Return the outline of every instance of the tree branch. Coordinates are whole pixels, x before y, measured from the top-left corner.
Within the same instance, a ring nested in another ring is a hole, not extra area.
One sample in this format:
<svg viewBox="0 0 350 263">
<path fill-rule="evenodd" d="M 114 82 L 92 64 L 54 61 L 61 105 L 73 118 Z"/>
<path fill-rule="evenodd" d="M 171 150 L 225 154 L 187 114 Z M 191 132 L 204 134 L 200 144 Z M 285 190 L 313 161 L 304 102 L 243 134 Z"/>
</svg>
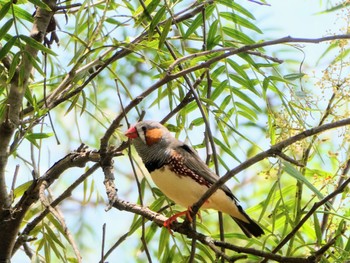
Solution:
<svg viewBox="0 0 350 263">
<path fill-rule="evenodd" d="M 35 60 L 39 50 L 27 44 L 24 48 L 24 50 L 18 51 L 23 54 L 20 62 L 10 82 L 10 88 L 7 100 L 8 110 L 5 119 L 0 120 L 0 198 L 0 219 L 11 217 L 14 216 L 10 213 L 11 199 L 7 192 L 5 179 L 6 167 L 9 155 L 10 155 L 9 148 L 10 142 L 13 135 L 20 123 L 20 116 L 24 95 L 28 85 L 30 75 L 33 67 L 31 59 Z M 0 262 L 10 260 L 14 243 L 17 235 L 22 218 L 22 216 L 19 217 L 14 219 L 9 219 L 10 221 L 1 221 L 0 224 L 1 233 L 0 240 Z M 45 34 L 54 12 L 39 8 L 38 8 L 34 17 L 34 21 L 32 29 L 29 36 L 40 43 L 43 41 Z M 45 0 L 44 2 L 53 10 L 56 5 L 56 0 Z"/>
<path fill-rule="evenodd" d="M 199 209 L 203 204 L 214 192 L 231 178 L 240 172 L 262 160 L 268 157 L 275 156 L 285 148 L 291 145 L 296 142 L 328 130 L 345 126 L 350 124 L 350 117 L 339 121 L 327 124 L 322 125 L 317 127 L 306 130 L 281 142 L 274 145 L 269 149 L 256 155 L 253 157 L 238 165 L 238 166 L 227 173 L 208 189 L 206 193 L 200 198 L 200 200 L 193 205 L 192 210 L 195 213 L 197 213 Z"/>
<path fill-rule="evenodd" d="M 314 203 L 312 207 L 287 236 L 274 248 L 272 252 L 275 253 L 279 251 L 296 233 L 302 226 L 313 214 L 318 208 L 325 204 L 333 198 L 339 194 L 343 192 L 350 182 L 350 178 L 349 178 L 341 184 L 337 189 L 330 194 L 328 195 L 318 202 Z M 350 158 L 347 162 L 347 166 L 350 166 Z"/>
</svg>

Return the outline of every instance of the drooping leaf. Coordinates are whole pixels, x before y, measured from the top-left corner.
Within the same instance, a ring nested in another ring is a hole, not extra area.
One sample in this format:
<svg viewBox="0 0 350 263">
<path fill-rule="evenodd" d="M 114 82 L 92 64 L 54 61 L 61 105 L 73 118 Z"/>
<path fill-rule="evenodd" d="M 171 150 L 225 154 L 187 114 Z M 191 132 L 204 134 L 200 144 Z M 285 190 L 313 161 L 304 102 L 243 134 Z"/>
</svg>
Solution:
<svg viewBox="0 0 350 263">
<path fill-rule="evenodd" d="M 10 37 L 12 38 L 0 49 L 0 60 L 4 58 L 9 52 L 15 43 L 17 39 L 17 38 L 15 35 L 14 37 Z"/>
<path fill-rule="evenodd" d="M 166 22 L 164 26 L 160 37 L 159 42 L 158 48 L 160 49 L 162 48 L 168 34 L 170 30 L 172 23 L 172 19 L 169 18 Z"/>
<path fill-rule="evenodd" d="M 283 168 L 285 172 L 286 172 L 293 177 L 298 181 L 304 184 L 321 200 L 324 197 L 322 193 L 304 176 L 288 162 L 284 162 Z"/>
<path fill-rule="evenodd" d="M 245 8 L 237 3 L 230 0 L 217 0 L 217 2 L 226 6 L 233 9 L 233 10 L 237 11 L 242 14 L 253 20 L 255 20 L 255 19 L 254 15 Z"/>
<path fill-rule="evenodd" d="M 262 31 L 254 24 L 248 20 L 234 13 L 228 12 L 220 12 L 220 16 L 238 25 L 243 27 L 248 28 L 255 31 L 259 33 L 262 33 Z"/>
<path fill-rule="evenodd" d="M 12 25 L 14 20 L 13 19 L 13 18 L 9 19 L 0 29 L 0 40 L 4 37 L 7 32 L 8 32 Z"/>
<path fill-rule="evenodd" d="M 155 28 L 158 24 L 163 18 L 166 10 L 166 7 L 164 6 L 162 6 L 157 12 L 153 18 L 149 27 L 149 38 L 151 38 L 153 36 Z"/>
<path fill-rule="evenodd" d="M 234 40 L 234 41 L 241 42 L 244 44 L 253 44 L 255 41 L 245 34 L 240 31 L 237 30 L 229 27 L 223 27 L 223 32 Z"/>
<path fill-rule="evenodd" d="M 303 78 L 306 75 L 303 73 L 293 73 L 285 75 L 284 74 L 283 78 L 289 81 L 291 81 Z"/>
<path fill-rule="evenodd" d="M 11 6 L 12 2 L 13 1 L 8 1 L 10 2 L 5 3 L 0 10 L 0 22 L 3 19 L 8 12 Z"/>
<path fill-rule="evenodd" d="M 41 43 L 37 41 L 33 38 L 23 35 L 18 36 L 27 44 L 33 48 L 34 48 L 41 51 L 54 56 L 57 56 L 57 54 L 53 51 L 50 49 L 46 47 Z"/>
<path fill-rule="evenodd" d="M 30 2 L 34 4 L 34 5 L 39 7 L 48 11 L 51 11 L 51 9 L 44 1 L 40 0 L 27 0 Z"/>
</svg>

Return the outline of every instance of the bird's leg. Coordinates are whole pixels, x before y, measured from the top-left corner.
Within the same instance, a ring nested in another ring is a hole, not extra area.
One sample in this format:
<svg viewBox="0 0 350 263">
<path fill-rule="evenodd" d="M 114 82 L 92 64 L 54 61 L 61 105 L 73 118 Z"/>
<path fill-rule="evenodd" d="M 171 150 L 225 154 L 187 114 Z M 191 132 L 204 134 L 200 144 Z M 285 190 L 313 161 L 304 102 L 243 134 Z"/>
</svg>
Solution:
<svg viewBox="0 0 350 263">
<path fill-rule="evenodd" d="M 177 222 L 177 218 L 184 215 L 188 216 L 189 212 L 188 210 L 184 211 L 183 211 L 175 214 L 170 217 L 165 221 L 164 220 L 163 226 L 167 228 L 170 234 L 173 235 L 172 231 L 170 227 L 173 222 Z M 188 220 L 192 221 L 192 217 L 191 219 Z"/>
<path fill-rule="evenodd" d="M 177 219 L 178 217 L 186 215 L 187 218 L 189 222 L 192 222 L 193 220 L 191 216 L 191 214 L 192 210 L 190 206 L 187 210 L 177 213 L 168 218 L 165 222 L 164 220 L 163 226 L 167 228 L 170 234 L 173 234 L 170 227 L 173 222 L 177 222 Z M 199 214 L 200 220 L 201 218 Z"/>
</svg>

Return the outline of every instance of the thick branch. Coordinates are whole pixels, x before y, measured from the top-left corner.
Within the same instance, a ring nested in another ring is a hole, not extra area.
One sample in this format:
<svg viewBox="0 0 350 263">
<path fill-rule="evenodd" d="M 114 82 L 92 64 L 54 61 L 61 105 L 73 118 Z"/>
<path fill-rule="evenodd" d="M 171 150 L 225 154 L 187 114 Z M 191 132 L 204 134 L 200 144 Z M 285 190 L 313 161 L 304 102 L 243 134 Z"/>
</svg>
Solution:
<svg viewBox="0 0 350 263">
<path fill-rule="evenodd" d="M 19 227 L 26 213 L 30 207 L 39 197 L 39 190 L 42 183 L 46 183 L 48 188 L 63 172 L 72 167 L 84 167 L 88 161 L 93 161 L 97 162 L 99 158 L 95 151 L 87 151 L 86 147 L 82 146 L 75 152 L 69 154 L 57 162 L 41 177 L 32 182 L 32 183 L 15 206 L 4 211 L 0 215 L 0 226 L 2 238 L 0 240 L 0 262 L 2 262 L 10 259 L 14 245 L 19 229 Z"/>
<path fill-rule="evenodd" d="M 300 257 L 285 257 L 271 253 L 258 250 L 250 248 L 240 247 L 229 243 L 218 241 L 214 239 L 203 234 L 197 232 L 192 229 L 189 224 L 183 224 L 175 222 L 171 224 L 171 229 L 174 231 L 185 235 L 189 238 L 194 238 L 204 244 L 211 248 L 215 253 L 226 258 L 228 258 L 226 254 L 222 254 L 218 247 L 224 247 L 239 253 L 242 253 L 254 255 L 262 257 L 266 257 L 272 260 L 279 262 L 286 262 L 309 263 L 314 261 L 309 260 L 311 256 L 306 258 Z M 124 210 L 136 214 L 140 215 L 155 223 L 159 226 L 162 227 L 164 223 L 167 218 L 162 215 L 155 212 L 146 207 L 144 207 L 118 199 L 116 199 L 112 206 L 120 210 Z"/>
<path fill-rule="evenodd" d="M 7 103 L 7 113 L 0 122 L 0 205 L 0 219 L 6 218 L 10 221 L 1 221 L 0 224 L 1 233 L 0 238 L 0 262 L 10 260 L 15 239 L 17 235 L 20 224 L 23 217 L 12 218 L 12 213 L 9 213 L 11 204 L 11 197 L 10 199 L 6 188 L 5 175 L 6 167 L 9 155 L 9 147 L 12 136 L 19 125 L 21 117 L 20 116 L 25 91 L 28 85 L 29 78 L 33 67 L 31 60 L 34 60 L 37 56 L 38 50 L 27 44 L 24 49 L 20 51 L 23 55 L 14 75 L 10 83 L 10 88 L 6 103 Z M 35 16 L 32 30 L 29 36 L 39 42 L 43 41 L 46 31 L 54 12 L 38 8 Z M 46 0 L 45 3 L 53 9 L 56 5 L 56 0 Z M 7 218 L 9 214 L 11 218 Z"/>
<path fill-rule="evenodd" d="M 86 180 L 86 178 L 93 174 L 100 166 L 99 163 L 96 163 L 87 171 L 83 174 L 73 183 L 59 196 L 53 201 L 50 203 L 50 207 L 54 208 L 55 207 L 65 199 L 71 196 L 72 191 L 79 185 Z M 25 242 L 26 242 L 26 238 L 30 235 L 30 233 L 45 217 L 50 211 L 48 207 L 43 211 L 34 219 L 29 223 L 27 224 L 25 228 L 20 234 L 16 242 L 13 251 L 13 255 L 21 245 Z"/>
</svg>

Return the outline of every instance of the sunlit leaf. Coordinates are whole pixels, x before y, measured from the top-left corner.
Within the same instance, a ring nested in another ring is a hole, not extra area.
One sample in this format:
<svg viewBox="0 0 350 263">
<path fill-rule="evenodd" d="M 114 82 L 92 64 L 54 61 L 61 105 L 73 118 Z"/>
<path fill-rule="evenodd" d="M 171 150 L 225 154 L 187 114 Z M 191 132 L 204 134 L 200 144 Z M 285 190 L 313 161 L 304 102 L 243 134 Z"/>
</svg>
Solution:
<svg viewBox="0 0 350 263">
<path fill-rule="evenodd" d="M 8 12 L 11 6 L 12 2 L 13 1 L 9 1 L 4 4 L 2 6 L 0 10 L 0 22 L 3 19 Z"/>
<path fill-rule="evenodd" d="M 323 195 L 310 181 L 309 182 L 305 176 L 304 176 L 289 163 L 285 162 L 283 168 L 285 172 L 286 172 L 300 182 L 301 182 L 307 186 L 312 192 L 316 194 L 316 195 L 319 199 L 323 199 Z"/>
<path fill-rule="evenodd" d="M 172 24 L 172 20 L 170 19 L 168 19 L 165 24 L 162 31 L 159 41 L 159 43 L 158 47 L 161 49 L 163 45 L 170 30 Z"/>
<path fill-rule="evenodd" d="M 0 29 L 0 40 L 4 37 L 7 32 L 8 32 L 12 25 L 14 20 L 12 18 L 8 20 Z"/>
<path fill-rule="evenodd" d="M 57 56 L 57 54 L 53 51 L 37 41 L 33 38 L 29 37 L 25 35 L 20 35 L 20 39 L 21 39 L 25 42 L 31 47 L 41 51 L 49 54 L 55 56 Z"/>
<path fill-rule="evenodd" d="M 255 41 L 245 34 L 240 31 L 237 30 L 232 28 L 227 27 L 223 27 L 223 32 L 233 39 L 233 40 L 244 43 L 245 44 L 253 44 Z"/>
<path fill-rule="evenodd" d="M 220 15 L 222 17 L 240 26 L 246 27 L 259 33 L 263 33 L 262 32 L 256 25 L 244 18 L 233 13 L 229 12 L 221 12 Z"/>
<path fill-rule="evenodd" d="M 39 7 L 48 11 L 51 11 L 51 9 L 44 1 L 38 0 L 27 0 L 30 2 L 34 4 L 34 5 Z"/>
<path fill-rule="evenodd" d="M 0 50 L 0 60 L 4 58 L 9 52 L 15 43 L 17 39 L 17 37 L 12 37 Z"/>
<path fill-rule="evenodd" d="M 288 74 L 283 76 L 284 78 L 285 79 L 289 81 L 293 81 L 294 80 L 303 78 L 306 75 L 303 73 L 290 73 L 292 74 Z"/>
</svg>

